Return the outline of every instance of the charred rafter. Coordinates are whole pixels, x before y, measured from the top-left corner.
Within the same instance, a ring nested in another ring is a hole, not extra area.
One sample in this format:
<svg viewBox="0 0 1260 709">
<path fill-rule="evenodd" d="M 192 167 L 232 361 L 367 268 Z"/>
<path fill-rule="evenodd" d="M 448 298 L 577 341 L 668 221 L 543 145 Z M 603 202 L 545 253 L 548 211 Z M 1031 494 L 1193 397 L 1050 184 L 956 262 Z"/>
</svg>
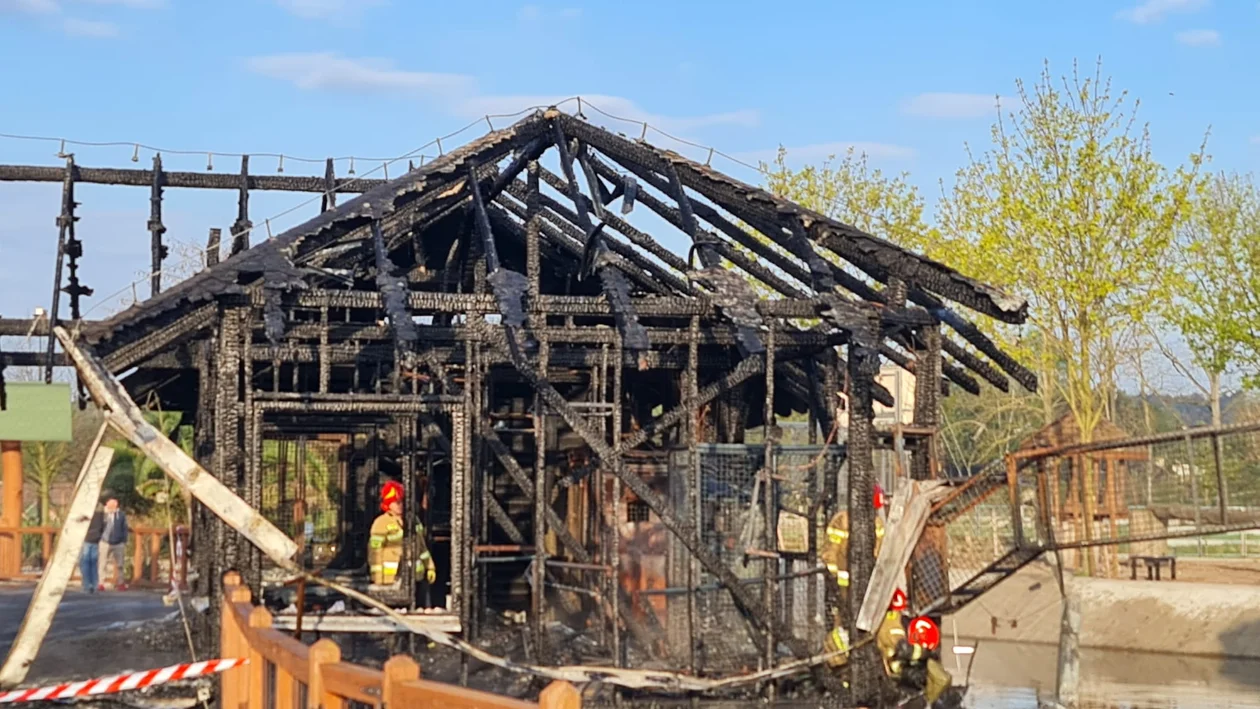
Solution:
<svg viewBox="0 0 1260 709">
<path fill-rule="evenodd" d="M 608 251 L 598 233 L 587 212 L 588 205 L 582 198 L 581 191 L 573 167 L 573 158 L 569 150 L 566 137 L 558 122 L 553 116 L 551 125 L 563 172 L 567 181 L 567 195 L 574 203 L 580 226 L 585 236 L 585 249 L 592 252 L 591 263 L 599 276 L 603 290 L 613 311 L 618 329 L 622 334 L 624 348 L 633 351 L 642 351 L 651 347 L 646 331 L 640 323 L 634 309 L 628 282 L 619 270 L 608 268 Z M 588 262 L 584 256 L 584 263 Z"/>
<path fill-rule="evenodd" d="M 411 351 L 418 338 L 418 332 L 409 310 L 407 297 L 408 293 L 406 280 L 396 274 L 396 268 L 386 252 L 384 240 L 379 221 L 374 221 L 371 226 L 375 263 L 377 273 L 376 284 L 382 298 L 382 304 L 394 336 L 395 346 L 400 353 Z"/>
<path fill-rule="evenodd" d="M 526 319 L 526 309 L 525 300 L 529 287 L 528 280 L 524 275 L 506 268 L 500 262 L 494 236 L 480 190 L 477 186 L 474 166 L 469 166 L 469 177 L 473 198 L 475 228 L 480 236 L 488 270 L 487 280 L 496 298 L 504 324 L 513 327 L 524 326 Z M 517 173 L 524 168 L 526 163 L 534 158 L 528 148 L 514 163 Z"/>
<path fill-rule="evenodd" d="M 612 157 L 620 157 L 656 168 L 663 159 L 674 166 L 684 184 L 745 221 L 776 223 L 782 213 L 792 214 L 815 242 L 827 240 L 824 244 L 861 268 L 854 260 L 869 263 L 872 259 L 911 284 L 925 288 L 998 320 L 1015 324 L 1023 322 L 1027 315 L 1027 302 L 969 278 L 944 265 L 911 253 L 887 241 L 795 205 L 763 190 L 730 178 L 710 168 L 673 153 L 655 150 L 569 116 L 561 115 L 556 118 L 567 134 L 572 135 Z"/>
</svg>

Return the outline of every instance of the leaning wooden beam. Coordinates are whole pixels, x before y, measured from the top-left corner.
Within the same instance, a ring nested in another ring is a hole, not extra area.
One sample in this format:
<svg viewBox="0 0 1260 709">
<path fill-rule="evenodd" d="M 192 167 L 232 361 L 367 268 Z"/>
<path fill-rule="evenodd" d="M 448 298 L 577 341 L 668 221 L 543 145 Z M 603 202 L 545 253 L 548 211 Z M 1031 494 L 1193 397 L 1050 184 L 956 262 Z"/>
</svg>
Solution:
<svg viewBox="0 0 1260 709">
<path fill-rule="evenodd" d="M 951 488 L 945 486 L 945 481 L 921 481 L 903 480 L 904 489 L 908 494 L 908 501 L 904 505 L 904 512 L 894 525 L 890 517 L 890 533 L 883 543 L 855 623 L 858 629 L 867 632 L 873 632 L 881 620 L 899 583 L 903 581 L 911 555 L 925 527 L 933 505 L 941 500 L 950 493 Z"/>
<path fill-rule="evenodd" d="M 52 623 L 55 613 L 78 562 L 83 543 L 114 453 L 112 448 L 99 446 L 107 427 L 103 423 L 88 451 L 51 558 L 40 578 L 23 620 L 0 673 L 0 690 L 11 689 L 22 683 Z"/>
<path fill-rule="evenodd" d="M 647 332 L 639 322 L 631 301 L 628 283 L 620 271 L 607 267 L 608 251 L 597 229 L 587 214 L 588 203 L 583 199 L 572 164 L 573 160 L 568 148 L 566 136 L 557 121 L 559 111 L 548 112 L 560 159 L 561 166 L 568 183 L 567 195 L 576 207 L 580 226 L 585 236 L 585 252 L 591 255 L 589 262 L 599 276 L 602 287 L 612 309 L 617 326 L 622 335 L 624 348 L 633 351 L 642 351 L 651 348 Z M 588 260 L 584 255 L 583 264 L 587 264 Z"/>
<path fill-rule="evenodd" d="M 211 511 L 281 566 L 290 567 L 298 549 L 295 543 L 200 465 L 144 418 L 143 413 L 130 398 L 124 389 L 91 354 L 80 348 L 65 328 L 57 327 L 54 332 L 63 349 L 70 358 L 97 405 L 106 412 L 107 421 L 122 435 L 142 451 L 169 476 Z"/>
<path fill-rule="evenodd" d="M 248 179 L 249 190 L 322 193 L 329 189 L 328 178 L 280 175 L 250 175 Z M 88 184 L 147 187 L 153 183 L 153 171 L 140 169 L 80 168 L 79 181 Z M 237 191 L 240 187 L 239 177 L 232 174 L 188 172 L 166 172 L 164 176 L 165 186 L 173 188 L 209 189 Z M 0 182 L 61 182 L 63 177 L 61 169 L 53 167 L 18 165 L 0 165 Z M 336 179 L 332 183 L 337 192 L 348 193 L 366 192 L 387 182 L 383 179 L 349 177 Z"/>
</svg>

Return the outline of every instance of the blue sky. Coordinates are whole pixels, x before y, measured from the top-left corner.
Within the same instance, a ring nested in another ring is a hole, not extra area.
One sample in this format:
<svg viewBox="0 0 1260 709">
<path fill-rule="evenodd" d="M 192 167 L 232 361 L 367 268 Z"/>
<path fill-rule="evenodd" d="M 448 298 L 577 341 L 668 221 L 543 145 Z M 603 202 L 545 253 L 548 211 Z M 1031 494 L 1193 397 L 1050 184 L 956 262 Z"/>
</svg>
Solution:
<svg viewBox="0 0 1260 709">
<path fill-rule="evenodd" d="M 1115 84 L 1142 99 L 1158 156 L 1176 162 L 1194 150 L 1210 126 L 1215 168 L 1251 171 L 1260 163 L 1260 102 L 1253 75 L 1260 62 L 1260 7 L 1252 0 L 782 2 L 479 2 L 472 4 L 380 0 L 0 0 L 0 132 L 98 141 L 136 142 L 171 150 L 375 157 L 402 155 L 489 113 L 505 113 L 579 94 L 598 107 L 749 160 L 767 156 L 782 143 L 797 160 L 818 159 L 854 144 L 885 170 L 909 171 L 931 204 L 965 158 L 964 144 L 986 145 L 995 95 L 1011 96 L 1016 78 L 1033 81 L 1047 59 L 1056 75 L 1070 71 L 1076 58 L 1090 71 L 1099 56 Z M 59 187 L 0 182 L 0 315 L 23 316 L 49 301 Z M 95 318 L 118 309 L 118 298 L 105 298 L 128 284 L 147 263 L 147 190 L 82 186 L 79 231 L 86 244 L 84 280 L 97 289 Z M 169 189 L 165 216 L 171 241 L 200 245 L 209 226 L 228 227 L 235 216 L 234 194 L 196 195 Z M 57 144 L 0 138 L 0 162 L 57 165 Z M 130 166 L 133 147 L 72 147 L 80 166 Z M 255 225 L 310 196 L 266 194 L 252 201 Z M 166 153 L 167 169 L 204 170 L 207 156 Z M 273 222 L 277 231 L 315 213 L 310 205 Z M 757 176 L 718 157 L 714 164 L 746 180 Z M 235 172 L 240 159 L 219 155 L 214 169 Z M 483 123 L 444 143 L 448 148 L 486 130 Z M 288 159 L 286 173 L 323 170 Z M 275 158 L 255 158 L 254 170 L 274 171 Z M 652 141 L 681 148 L 653 132 Z"/>
</svg>

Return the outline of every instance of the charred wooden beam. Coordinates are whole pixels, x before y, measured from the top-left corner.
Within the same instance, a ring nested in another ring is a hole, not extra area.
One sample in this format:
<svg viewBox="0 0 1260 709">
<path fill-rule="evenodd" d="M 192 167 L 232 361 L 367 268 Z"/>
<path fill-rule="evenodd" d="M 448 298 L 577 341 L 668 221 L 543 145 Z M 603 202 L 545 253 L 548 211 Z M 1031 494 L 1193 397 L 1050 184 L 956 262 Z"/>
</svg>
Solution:
<svg viewBox="0 0 1260 709">
<path fill-rule="evenodd" d="M 384 238 L 379 225 L 379 221 L 373 221 L 372 226 L 372 234 L 376 271 L 376 285 L 381 294 L 382 306 L 387 316 L 394 338 L 395 346 L 399 353 L 410 352 L 418 338 L 417 328 L 409 310 L 407 299 L 408 292 L 406 280 L 396 274 L 396 269 L 385 249 Z"/>
<path fill-rule="evenodd" d="M 975 325 L 928 294 L 920 292 L 910 292 L 910 298 L 927 308 L 931 313 L 956 332 L 965 340 L 994 362 L 1028 391 L 1033 392 L 1037 390 L 1038 382 L 1036 375 L 1024 367 L 1003 351 Z M 947 352 L 961 349 L 961 347 L 946 339 L 943 344 Z M 951 356 L 962 359 L 951 352 Z"/>
<path fill-rule="evenodd" d="M 683 400 L 679 405 L 657 417 L 637 431 L 623 437 L 621 446 L 623 450 L 634 449 L 646 442 L 651 436 L 668 429 L 686 420 L 689 412 L 714 400 L 724 393 L 765 371 L 765 358 L 760 355 L 753 355 L 745 358 L 718 380 L 699 390 L 696 401 Z"/>
<path fill-rule="evenodd" d="M 880 367 L 878 345 L 880 338 L 878 324 L 873 321 L 866 328 L 856 331 L 848 349 L 849 389 L 849 431 L 846 446 L 849 473 L 848 488 L 849 531 L 848 568 L 850 576 L 848 618 L 852 620 L 858 617 L 874 567 L 875 549 L 875 511 L 871 504 L 875 483 L 873 457 L 873 423 L 874 415 L 871 388 Z M 869 645 L 855 653 L 851 683 L 855 702 L 866 703 L 878 694 L 877 655 Z"/>
<path fill-rule="evenodd" d="M 536 159 L 527 163 L 526 189 L 524 199 L 526 210 L 524 215 L 525 225 L 526 265 L 528 284 L 528 297 L 531 304 L 536 302 L 540 294 L 541 270 L 540 252 L 541 224 L 540 199 L 540 166 Z M 542 323 L 536 321 L 530 324 L 535 327 Z"/>
<path fill-rule="evenodd" d="M 972 371 L 1003 392 L 1009 392 L 1009 382 L 996 368 L 947 338 L 942 338 L 942 349 Z M 968 389 L 972 394 L 979 394 L 977 385 L 974 391 Z"/>
<path fill-rule="evenodd" d="M 217 304 L 211 303 L 185 313 L 152 334 L 128 341 L 108 341 L 98 349 L 104 364 L 111 372 L 120 372 L 141 364 L 152 357 L 178 345 L 200 331 L 212 328 L 219 317 Z"/>
<path fill-rule="evenodd" d="M 207 269 L 219 264 L 221 247 L 221 228 L 210 228 L 207 242 L 207 246 L 205 254 L 205 262 Z"/>
<path fill-rule="evenodd" d="M 607 267 L 608 253 L 596 228 L 591 222 L 574 172 L 566 136 L 556 118 L 552 118 L 551 124 L 556 146 L 559 152 L 562 170 L 568 183 L 567 195 L 574 203 L 580 226 L 584 234 L 586 251 L 592 254 L 590 262 L 584 258 L 584 263 L 591 263 L 600 279 L 602 287 L 615 317 L 618 329 L 622 334 L 624 348 L 634 351 L 642 351 L 651 348 L 646 331 L 639 322 L 631 301 L 629 285 L 624 275 L 617 269 Z"/>
<path fill-rule="evenodd" d="M 656 274 L 647 280 L 657 279 L 670 286 L 669 291 L 686 294 L 690 289 L 687 282 L 665 268 L 647 259 L 630 247 L 612 239 L 606 239 L 603 244 L 616 254 L 631 263 L 645 274 Z M 539 194 L 538 198 L 548 218 L 554 223 L 559 224 L 569 237 L 581 243 L 580 219 L 574 212 L 546 194 Z M 605 211 L 604 219 L 607 226 L 625 235 L 634 243 L 638 244 L 622 227 L 633 228 Z M 509 194 L 518 199 L 528 198 L 527 187 L 518 182 L 509 187 Z M 543 180 L 554 186 L 563 183 L 560 178 L 544 168 L 540 173 Z M 635 231 L 637 236 L 643 233 Z"/>
<path fill-rule="evenodd" d="M 524 275 L 503 267 L 499 260 L 497 247 L 480 189 L 476 184 L 475 166 L 470 165 L 469 172 L 474 208 L 474 222 L 481 239 L 488 272 L 487 280 L 495 297 L 504 324 L 518 328 L 526 323 L 526 306 L 525 301 L 529 288 L 529 282 Z M 517 172 L 523 169 L 526 161 L 518 159 L 520 165 L 516 167 Z M 529 156 L 524 153 L 517 158 Z"/>
<path fill-rule="evenodd" d="M 916 427 L 936 430 L 940 419 L 939 397 L 941 392 L 936 384 L 941 378 L 940 371 L 925 371 L 916 376 L 914 400 L 913 422 Z M 933 370 L 941 364 L 942 337 L 938 326 L 930 326 L 921 331 L 922 348 L 919 352 L 919 361 L 924 363 L 924 368 Z M 911 466 L 911 479 L 928 480 L 935 474 L 936 455 L 935 451 L 921 446 L 912 453 Z M 934 447 L 938 444 L 935 438 L 929 438 L 929 444 Z"/>
<path fill-rule="evenodd" d="M 619 156 L 659 170 L 664 162 L 672 163 L 684 184 L 745 221 L 777 222 L 781 213 L 793 215 L 816 243 L 824 240 L 847 260 L 868 262 L 873 259 L 911 284 L 917 285 L 1004 322 L 1019 324 L 1027 318 L 1027 302 L 965 276 L 942 264 L 912 253 L 892 243 L 800 207 L 760 189 L 725 176 L 709 167 L 670 152 L 656 150 L 642 143 L 637 143 L 570 116 L 560 115 L 555 119 L 567 133 L 611 156 Z"/>
<path fill-rule="evenodd" d="M 231 255 L 235 255 L 240 252 L 250 248 L 250 232 L 253 225 L 249 218 L 249 155 L 242 155 L 238 189 L 238 212 L 237 217 L 232 227 L 232 238 Z"/>
<path fill-rule="evenodd" d="M 547 122 L 535 114 L 508 128 L 491 133 L 430 162 L 415 172 L 386 182 L 253 248 L 243 252 L 166 290 L 162 294 L 109 319 L 110 328 L 141 326 L 159 314 L 186 303 L 214 298 L 222 289 L 222 284 L 247 282 L 268 270 L 288 271 L 299 282 L 303 274 L 294 267 L 294 261 L 319 250 L 358 229 L 370 229 L 371 222 L 394 213 L 423 198 L 439 201 L 461 198 L 465 180 L 463 166 L 470 158 L 481 164 L 497 161 L 517 147 L 528 142 L 548 128 Z M 167 186 L 171 185 L 171 174 L 167 173 Z M 448 188 L 453 182 L 459 189 Z"/>
<path fill-rule="evenodd" d="M 486 499 L 487 511 L 490 516 L 514 544 L 522 545 L 526 544 L 525 537 L 498 500 L 491 494 L 487 494 Z"/>
<path fill-rule="evenodd" d="M 162 202 L 164 178 L 160 153 L 153 156 L 153 181 L 151 186 L 150 203 L 151 210 L 147 227 L 151 235 L 151 273 L 150 278 L 151 296 L 156 296 L 161 290 L 161 278 L 162 264 L 168 253 L 168 248 L 163 244 L 162 237 L 167 230 L 162 221 Z"/>
<path fill-rule="evenodd" d="M 716 234 L 706 231 L 707 238 L 722 256 L 779 292 L 790 297 L 807 297 L 799 287 L 776 274 L 768 268 L 738 252 Z M 741 236 L 734 238 L 738 243 L 804 284 L 809 283 L 805 270 L 796 263 L 767 247 L 743 230 L 722 220 L 726 225 Z M 639 188 L 635 182 L 636 188 L 626 190 L 628 195 L 633 190 L 637 200 L 677 228 L 684 229 L 684 222 L 679 211 Z M 598 159 L 591 158 L 597 173 L 624 186 L 634 182 L 632 177 L 618 173 Z M 697 214 L 704 216 L 707 210 L 716 216 L 716 212 L 702 203 L 693 202 L 691 206 Z M 688 270 L 686 262 L 676 257 L 677 264 L 671 263 L 674 267 L 684 271 Z M 660 178 L 645 170 L 649 183 Z M 658 183 L 667 188 L 668 184 Z"/>
<path fill-rule="evenodd" d="M 330 156 L 325 163 L 325 169 L 323 191 L 321 198 L 321 213 L 325 212 L 336 207 L 336 201 L 337 181 L 335 177 L 335 168 L 334 161 Z"/>
<path fill-rule="evenodd" d="M 279 175 L 251 175 L 247 185 L 250 190 L 312 193 L 319 194 L 329 191 L 327 172 L 325 177 L 314 177 Z M 147 187 L 153 183 L 152 171 L 142 169 L 80 168 L 79 183 L 88 184 Z M 237 175 L 193 172 L 166 172 L 164 178 L 168 188 L 208 189 L 238 191 L 241 187 Z M 16 165 L 0 165 L 0 182 L 62 182 L 61 170 L 55 167 Z M 384 179 L 360 178 L 337 178 L 332 186 L 337 192 L 350 193 L 367 192 L 388 182 Z"/>
<path fill-rule="evenodd" d="M 544 208 L 540 222 L 540 232 L 548 244 L 555 247 L 561 253 L 567 253 L 580 261 L 584 251 L 582 231 L 560 216 Z M 618 274 L 624 274 L 623 281 L 628 277 L 640 288 L 649 292 L 670 293 L 661 282 L 637 263 L 623 258 L 618 254 L 610 253 L 607 258 L 610 265 L 614 266 Z M 501 197 L 489 211 L 492 219 L 497 218 L 503 222 L 502 226 L 521 239 L 527 239 L 528 235 L 524 227 L 508 217 L 508 213 L 519 219 L 525 219 L 527 215 L 525 208 Z M 639 255 L 629 252 L 632 259 Z"/>
<path fill-rule="evenodd" d="M 61 211 L 57 219 L 58 231 L 58 239 L 54 273 L 54 280 L 51 307 L 49 314 L 49 331 L 60 322 L 59 300 L 62 289 L 61 283 L 63 267 L 67 254 L 68 240 L 74 223 L 77 219 L 74 215 L 74 184 L 75 174 L 73 156 L 68 156 L 66 160 L 66 165 L 62 175 L 63 185 Z M 55 338 L 49 337 L 47 344 L 47 352 L 48 364 L 45 370 L 45 383 L 52 383 L 52 359 L 55 349 Z"/>
<path fill-rule="evenodd" d="M 552 138 L 548 133 L 539 136 L 521 149 L 507 166 L 497 177 L 483 197 L 484 201 L 488 202 L 493 200 L 516 179 L 521 172 L 527 169 L 530 164 L 536 164 L 539 157 L 550 147 Z"/>
</svg>

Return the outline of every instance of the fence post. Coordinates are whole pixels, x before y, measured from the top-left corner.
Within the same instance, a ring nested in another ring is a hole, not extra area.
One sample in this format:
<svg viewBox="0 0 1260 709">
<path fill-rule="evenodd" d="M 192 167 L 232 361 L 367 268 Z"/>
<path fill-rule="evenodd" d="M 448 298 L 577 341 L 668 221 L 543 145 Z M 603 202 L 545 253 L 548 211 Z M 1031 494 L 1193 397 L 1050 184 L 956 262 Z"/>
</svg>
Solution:
<svg viewBox="0 0 1260 709">
<path fill-rule="evenodd" d="M 271 628 L 272 620 L 270 613 L 263 606 L 256 606 L 251 611 L 248 618 L 248 626 L 251 632 L 245 635 L 245 640 L 248 647 L 249 667 L 249 683 L 247 696 L 248 700 L 247 705 L 249 709 L 272 709 L 266 702 L 265 691 L 266 667 L 267 659 L 256 646 L 253 636 L 254 631 Z"/>
<path fill-rule="evenodd" d="M 220 636 L 221 656 L 225 658 L 237 658 L 242 656 L 244 644 L 241 636 L 241 632 L 236 620 L 233 604 L 241 597 L 248 601 L 249 590 L 240 586 L 242 580 L 238 572 L 232 571 L 223 576 L 223 592 L 220 611 Z M 220 702 L 223 709 L 236 709 L 241 702 L 242 680 L 244 672 L 239 669 L 220 674 Z"/>
<path fill-rule="evenodd" d="M 161 536 L 157 534 L 150 534 L 149 539 L 149 559 L 150 566 L 149 581 L 155 584 L 159 581 L 159 576 Z"/>
<path fill-rule="evenodd" d="M 382 705 L 387 709 L 395 705 L 400 683 L 418 680 L 420 676 L 420 667 L 412 658 L 402 655 L 395 655 L 386 661 L 382 668 Z"/>
<path fill-rule="evenodd" d="M 132 564 L 132 571 L 129 581 L 124 569 L 119 569 L 118 578 L 124 582 L 128 582 L 134 585 L 143 578 L 144 546 L 145 535 L 141 532 L 137 532 L 132 535 L 133 539 Z"/>
<path fill-rule="evenodd" d="M 312 645 L 309 651 L 309 665 L 307 697 L 307 709 L 342 709 L 343 703 L 340 697 L 325 692 L 322 672 L 324 665 L 340 662 L 341 654 L 339 646 L 330 639 L 325 638 L 319 640 Z"/>
<path fill-rule="evenodd" d="M 566 681 L 553 681 L 541 691 L 539 698 L 539 709 L 580 709 L 582 705 L 581 694 L 573 685 Z"/>
</svg>

